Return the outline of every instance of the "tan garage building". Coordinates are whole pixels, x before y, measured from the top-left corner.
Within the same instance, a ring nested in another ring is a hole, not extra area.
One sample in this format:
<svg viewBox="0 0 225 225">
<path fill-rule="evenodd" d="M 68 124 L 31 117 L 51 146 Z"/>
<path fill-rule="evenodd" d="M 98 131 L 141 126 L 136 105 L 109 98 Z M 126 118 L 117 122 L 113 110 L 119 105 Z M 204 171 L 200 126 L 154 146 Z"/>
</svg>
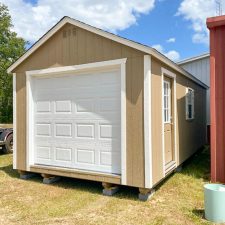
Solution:
<svg viewBox="0 0 225 225">
<path fill-rule="evenodd" d="M 173 171 L 206 142 L 206 94 L 207 86 L 160 53 L 151 48 L 93 27 L 65 16 L 8 69 L 8 73 L 13 73 L 14 93 L 14 166 L 21 174 L 41 173 L 46 178 L 54 176 L 64 176 L 99 181 L 104 183 L 104 187 L 111 190 L 114 185 L 127 185 L 139 188 L 141 195 L 148 196 L 155 185 Z"/>
</svg>

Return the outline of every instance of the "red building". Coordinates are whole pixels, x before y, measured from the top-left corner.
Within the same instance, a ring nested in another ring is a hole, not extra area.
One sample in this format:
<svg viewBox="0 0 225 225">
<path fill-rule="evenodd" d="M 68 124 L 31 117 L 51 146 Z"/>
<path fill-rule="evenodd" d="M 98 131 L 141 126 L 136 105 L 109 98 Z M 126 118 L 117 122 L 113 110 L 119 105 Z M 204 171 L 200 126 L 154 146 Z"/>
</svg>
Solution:
<svg viewBox="0 0 225 225">
<path fill-rule="evenodd" d="M 225 16 L 216 16 L 218 17 L 207 18 L 207 26 L 210 31 L 210 87 L 211 97 L 210 95 L 211 106 L 210 111 L 211 109 L 211 181 L 225 183 Z"/>
</svg>

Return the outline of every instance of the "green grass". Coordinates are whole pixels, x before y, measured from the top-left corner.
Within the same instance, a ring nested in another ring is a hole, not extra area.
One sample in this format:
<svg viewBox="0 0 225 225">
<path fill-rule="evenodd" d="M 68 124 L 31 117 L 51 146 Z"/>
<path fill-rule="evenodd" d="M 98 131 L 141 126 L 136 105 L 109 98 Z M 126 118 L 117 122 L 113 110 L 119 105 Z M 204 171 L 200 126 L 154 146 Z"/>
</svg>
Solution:
<svg viewBox="0 0 225 225">
<path fill-rule="evenodd" d="M 121 225 L 140 225 L 144 224 L 148 225 L 169 224 L 210 224 L 202 218 L 204 213 L 203 206 L 203 187 L 204 183 L 209 182 L 209 149 L 207 148 L 193 156 L 184 166 L 182 172 L 173 174 L 158 186 L 155 194 L 149 202 L 140 202 L 137 198 L 138 190 L 134 188 L 122 187 L 120 191 L 113 197 L 106 197 L 102 195 L 102 188 L 100 183 L 74 179 L 64 178 L 60 181 L 52 185 L 43 185 L 41 177 L 33 178 L 27 181 L 19 179 L 17 172 L 12 169 L 12 155 L 0 155 L 0 224 L 67 224 L 86 225 L 91 224 L 96 225 L 100 224 Z"/>
</svg>

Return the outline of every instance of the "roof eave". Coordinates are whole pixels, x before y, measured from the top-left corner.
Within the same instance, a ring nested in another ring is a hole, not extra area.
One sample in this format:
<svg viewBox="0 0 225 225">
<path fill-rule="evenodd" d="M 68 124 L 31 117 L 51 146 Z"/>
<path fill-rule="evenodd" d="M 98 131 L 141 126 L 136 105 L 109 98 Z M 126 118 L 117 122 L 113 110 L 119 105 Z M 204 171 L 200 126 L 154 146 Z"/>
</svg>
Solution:
<svg viewBox="0 0 225 225">
<path fill-rule="evenodd" d="M 59 22 L 46 33 L 29 49 L 15 62 L 10 66 L 7 70 L 8 73 L 12 73 L 15 68 L 17 67 L 27 58 L 37 49 L 44 43 L 55 33 L 62 27 L 67 23 L 69 23 L 84 29 L 112 40 L 133 48 L 155 57 L 162 61 L 169 66 L 178 72 L 184 75 L 198 84 L 207 89 L 209 87 L 203 83 L 192 75 L 190 74 L 178 65 L 156 50 L 148 46 L 143 45 L 138 43 L 121 37 L 113 34 L 94 27 L 76 20 L 69 17 L 63 17 Z"/>
</svg>

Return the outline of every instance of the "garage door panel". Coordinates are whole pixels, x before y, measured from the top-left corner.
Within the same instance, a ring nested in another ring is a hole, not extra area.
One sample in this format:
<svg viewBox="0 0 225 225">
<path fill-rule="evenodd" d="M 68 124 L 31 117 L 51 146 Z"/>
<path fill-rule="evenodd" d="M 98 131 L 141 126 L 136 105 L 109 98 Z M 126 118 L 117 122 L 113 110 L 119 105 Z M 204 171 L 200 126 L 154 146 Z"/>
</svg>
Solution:
<svg viewBox="0 0 225 225">
<path fill-rule="evenodd" d="M 55 110 L 54 109 L 55 113 L 71 113 L 72 111 L 72 104 L 71 100 L 59 100 L 54 102 L 55 104 L 54 106 Z"/>
<path fill-rule="evenodd" d="M 37 146 L 37 158 L 39 159 L 50 160 L 51 158 L 51 147 L 49 146 Z"/>
<path fill-rule="evenodd" d="M 52 134 L 51 123 L 42 123 L 44 122 L 40 123 L 42 122 L 36 124 L 36 134 L 37 136 L 41 136 L 50 137 Z"/>
<path fill-rule="evenodd" d="M 51 111 L 51 102 L 49 101 L 37 101 L 36 104 L 36 112 L 39 113 L 50 113 Z"/>
<path fill-rule="evenodd" d="M 66 76 L 48 79 L 35 79 L 35 102 L 34 106 L 35 118 L 35 143 L 36 147 L 35 158 L 35 163 L 40 164 L 81 169 L 120 174 L 121 141 L 120 122 L 121 124 L 120 107 L 120 76 L 118 72 L 112 71 L 108 72 L 85 74 L 70 76 Z"/>
<path fill-rule="evenodd" d="M 63 89 L 56 89 L 40 90 L 41 92 L 36 95 L 36 100 L 62 100 L 70 98 L 74 101 L 75 101 L 79 98 L 87 98 L 85 99 L 94 98 L 99 98 L 103 97 L 102 93 L 104 92 L 104 97 L 119 97 L 120 95 L 120 86 L 118 85 L 108 85 L 108 86 L 101 87 L 103 86 L 85 88 L 81 87 L 76 87 L 76 89 L 71 88 Z M 53 97 L 51 93 L 53 92 L 53 90 L 56 95 L 54 96 Z M 108 92 L 109 89 L 113 91 Z"/>
<path fill-rule="evenodd" d="M 120 102 L 118 102 L 118 97 L 114 97 L 110 96 L 112 97 L 97 98 L 99 99 L 93 98 L 78 98 L 75 100 L 64 100 L 50 101 L 38 100 L 35 111 L 37 115 L 35 116 L 41 116 L 44 118 L 43 116 L 52 116 L 52 114 L 71 114 L 67 116 L 76 117 L 77 115 L 75 114 L 80 114 L 80 116 L 85 116 L 85 112 L 87 117 L 92 116 L 94 120 L 95 119 L 102 118 L 106 118 L 111 115 L 113 117 L 108 119 L 112 120 L 110 119 L 116 120 L 114 119 L 120 120 L 120 114 L 118 114 L 117 110 L 120 106 Z M 112 113 L 116 113 L 116 117 L 112 114 Z"/>
<path fill-rule="evenodd" d="M 106 151 L 100 151 L 100 164 L 103 165 L 108 166 L 112 166 L 115 164 L 112 162 L 116 161 L 119 161 L 120 159 L 120 157 L 119 152 L 114 152 L 114 153 Z"/>
<path fill-rule="evenodd" d="M 89 97 L 85 98 L 84 97 L 82 98 L 78 98 L 76 99 L 75 110 L 76 110 L 75 113 L 86 113 L 95 112 L 95 107 L 94 100 L 95 102 L 94 98 L 89 98 L 91 97 L 87 98 Z"/>
<path fill-rule="evenodd" d="M 89 87 L 93 85 L 94 85 L 94 87 L 99 85 L 116 84 L 120 83 L 120 76 L 118 72 L 119 71 L 112 71 L 110 72 L 104 72 L 98 73 L 92 72 L 88 74 L 84 74 L 76 75 L 76 85 L 82 87 Z M 66 75 L 57 77 L 45 78 L 36 78 L 35 83 L 39 88 L 40 89 L 49 89 L 50 87 L 59 89 L 62 88 L 70 88 L 71 86 L 71 82 L 75 82 L 72 74 L 70 75 Z M 60 83 L 58 83 L 58 79 L 62 79 Z M 54 87 L 50 86 L 54 83 Z"/>
<path fill-rule="evenodd" d="M 70 76 L 62 76 L 64 77 L 59 77 L 43 78 L 36 78 L 34 84 L 40 91 L 42 91 L 52 89 L 56 89 L 71 88 L 71 80 L 74 79 Z M 60 78 L 60 84 L 58 81 Z M 54 86 L 51 85 L 54 84 Z"/>
<path fill-rule="evenodd" d="M 120 151 L 120 143 L 117 141 L 109 143 L 111 142 L 102 142 L 102 140 L 100 144 L 99 141 L 97 145 L 96 144 L 96 149 L 99 149 L 97 150 L 106 152 L 110 152 L 114 153 L 112 152 L 119 153 Z"/>
<path fill-rule="evenodd" d="M 121 135 L 119 123 L 114 123 L 100 122 L 99 125 L 99 138 L 105 140 L 112 140 L 114 139 L 119 140 Z"/>
<path fill-rule="evenodd" d="M 102 112 L 106 113 L 106 112 L 110 113 L 111 112 L 116 112 L 119 106 L 120 106 L 117 99 L 115 98 L 103 98 L 99 100 L 99 110 L 100 114 Z"/>
<path fill-rule="evenodd" d="M 115 118 L 116 115 L 114 114 L 118 114 L 116 112 L 112 112 L 110 113 L 103 113 L 99 114 L 95 113 L 74 113 L 73 115 L 69 114 L 57 113 L 59 114 L 54 113 L 48 114 L 36 114 L 36 116 L 35 118 L 37 123 L 41 123 L 44 121 L 56 122 L 65 121 L 79 122 L 80 121 L 88 121 L 86 122 L 92 121 L 92 123 L 96 121 L 115 124 L 116 123 L 120 124 L 120 118 Z"/>
<path fill-rule="evenodd" d="M 66 137 L 71 138 L 75 141 L 78 139 L 97 139 L 102 142 L 108 142 L 112 143 L 114 141 L 119 141 L 121 135 L 119 123 L 117 121 L 112 123 L 107 120 L 95 120 L 97 121 L 89 120 L 74 120 L 76 121 L 64 119 L 52 121 L 50 124 L 48 119 L 44 120 L 38 119 L 36 125 L 36 132 L 37 138 L 40 137 L 57 138 L 53 140 L 55 140 Z"/>
<path fill-rule="evenodd" d="M 58 147 L 56 147 L 54 152 L 54 156 L 56 161 L 63 161 L 71 163 L 72 161 L 72 148 Z"/>
<path fill-rule="evenodd" d="M 48 144 L 47 143 L 43 143 L 43 145 L 37 146 L 36 151 L 36 162 L 37 164 L 41 164 L 57 166 L 61 166 L 65 167 L 65 165 L 70 167 L 73 166 L 72 157 L 73 159 L 73 153 L 72 146 L 58 145 L 60 146 L 53 146 L 53 145 L 49 143 L 49 146 L 44 146 Z"/>
<path fill-rule="evenodd" d="M 101 76 L 99 82 L 102 84 L 100 85 L 112 84 L 116 84 L 120 83 L 120 76 L 118 72 L 116 71 L 112 71 L 110 72 L 106 73 L 108 74 L 103 73 L 99 76 Z"/>
<path fill-rule="evenodd" d="M 94 139 L 95 137 L 95 124 L 91 123 L 77 123 L 76 126 L 75 132 L 76 130 L 75 137 L 78 138 L 86 138 L 91 139 L 89 138 Z"/>
<path fill-rule="evenodd" d="M 82 163 L 89 164 L 94 164 L 92 165 L 96 164 L 95 159 L 95 149 L 87 148 L 89 149 L 81 148 L 77 148 L 76 151 L 76 163 L 81 164 L 79 163 L 84 164 Z"/>
<path fill-rule="evenodd" d="M 55 123 L 55 130 L 54 128 L 55 133 L 55 137 L 66 137 L 71 138 L 72 136 L 72 123 L 64 123 L 60 122 L 62 123 Z"/>
</svg>

